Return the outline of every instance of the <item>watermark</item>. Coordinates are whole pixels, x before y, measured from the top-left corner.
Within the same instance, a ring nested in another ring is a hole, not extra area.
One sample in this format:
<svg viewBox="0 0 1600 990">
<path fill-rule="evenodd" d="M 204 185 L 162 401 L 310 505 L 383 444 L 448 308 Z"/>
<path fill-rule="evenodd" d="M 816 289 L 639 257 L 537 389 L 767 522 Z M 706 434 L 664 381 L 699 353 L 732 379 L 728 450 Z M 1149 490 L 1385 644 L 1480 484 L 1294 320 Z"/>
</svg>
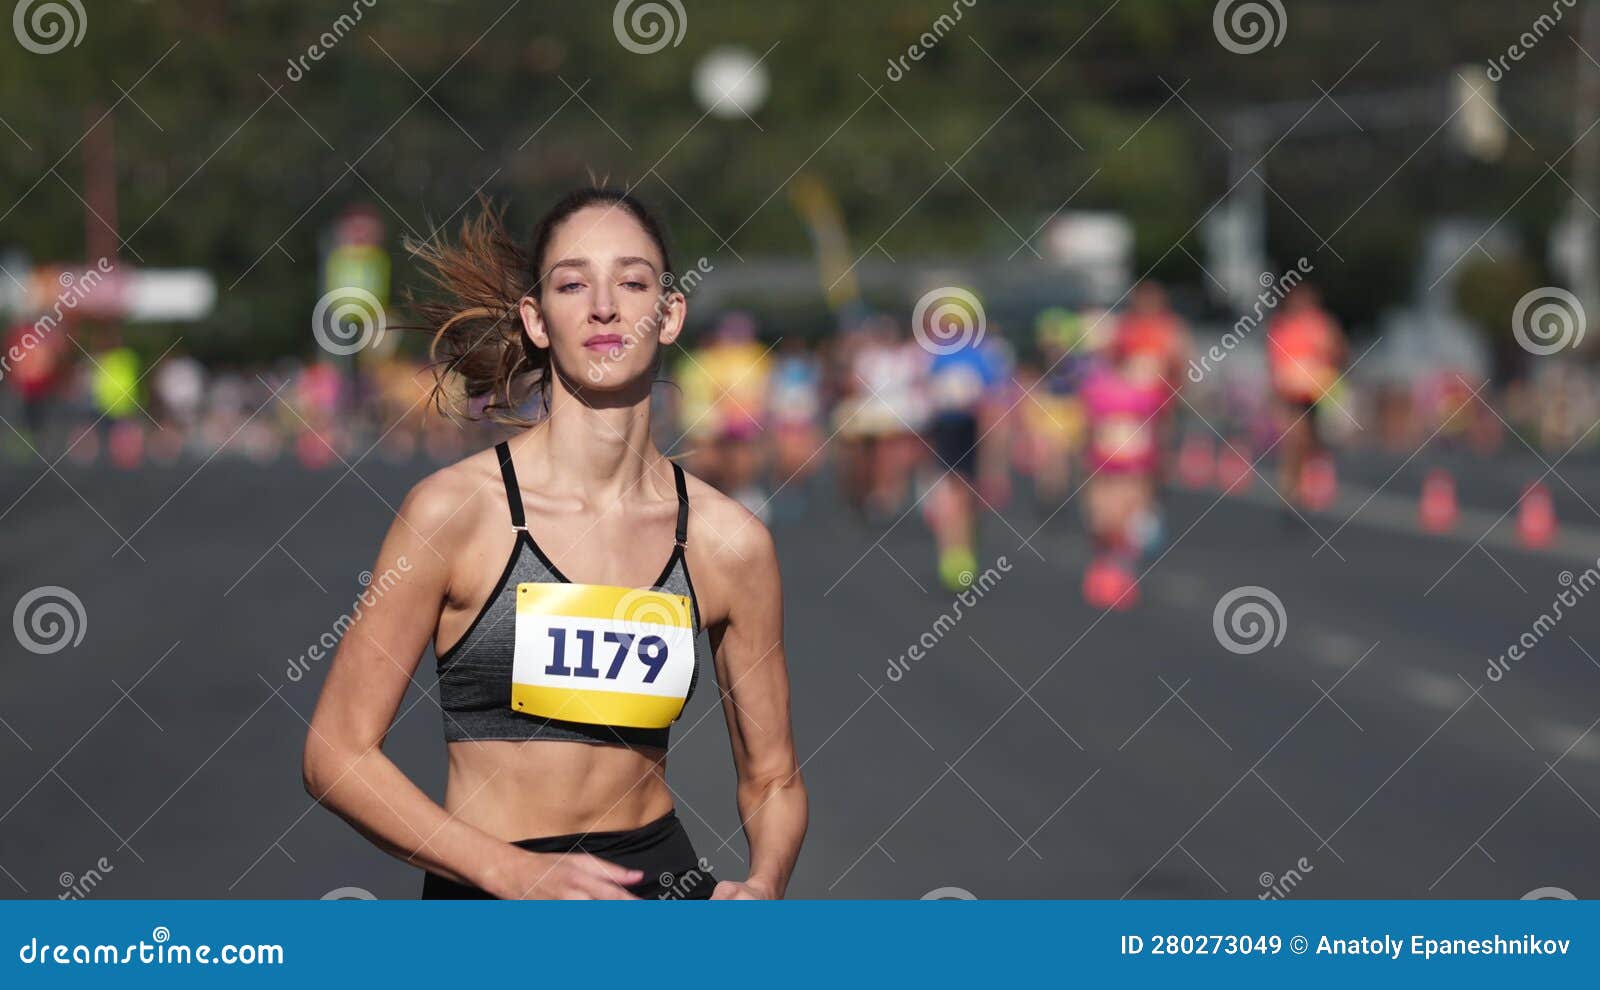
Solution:
<svg viewBox="0 0 1600 990">
<path fill-rule="evenodd" d="M 20 338 L 0 354 L 0 381 L 12 371 L 13 367 L 44 342 L 57 328 L 68 313 L 76 309 L 115 269 L 115 264 L 104 256 L 80 275 L 63 271 L 58 280 L 62 288 L 50 311 L 41 316 Z"/>
<path fill-rule="evenodd" d="M 361 616 L 363 608 L 370 608 L 400 581 L 400 573 L 409 572 L 411 566 L 407 557 L 403 555 L 396 558 L 399 574 L 392 566 L 376 577 L 369 571 L 362 571 L 357 580 L 366 590 L 359 594 L 351 611 L 341 614 L 330 629 L 326 631 L 299 658 L 290 660 L 285 673 L 287 680 L 298 683 L 311 668 L 313 662 L 319 662 L 331 654 L 355 620 Z"/>
<path fill-rule="evenodd" d="M 1277 876 L 1265 871 L 1259 875 L 1258 881 L 1263 891 L 1257 895 L 1258 900 L 1282 900 L 1303 882 L 1305 875 L 1314 871 L 1314 867 L 1307 857 L 1302 856 L 1296 862 L 1294 866 Z"/>
<path fill-rule="evenodd" d="M 908 47 L 904 55 L 888 60 L 887 77 L 891 82 L 899 82 L 909 70 L 906 61 L 918 62 L 922 60 L 964 16 L 965 10 L 976 6 L 977 0 L 952 0 L 949 13 L 941 14 L 919 38 Z"/>
<path fill-rule="evenodd" d="M 650 314 L 641 318 L 624 334 L 621 342 L 611 347 L 600 358 L 590 361 L 586 376 L 591 383 L 598 383 L 609 365 L 621 359 L 626 350 L 640 340 L 657 332 L 661 322 L 666 316 L 668 294 L 675 291 L 688 298 L 703 280 L 704 276 L 713 272 L 716 267 L 703 255 L 694 265 L 677 276 L 670 272 L 661 273 L 659 280 L 661 291 Z"/>
<path fill-rule="evenodd" d="M 641 4 L 633 0 L 618 0 L 613 13 L 613 29 L 618 42 L 627 50 L 636 54 L 653 54 L 669 46 L 676 47 L 682 42 L 687 26 L 687 15 L 681 0 L 647 0 Z"/>
<path fill-rule="evenodd" d="M 142 938 L 134 944 L 41 944 L 36 936 L 19 945 L 18 960 L 24 964 L 92 965 L 160 964 L 279 965 L 284 964 L 284 948 L 278 944 L 242 945 L 229 943 L 214 947 L 208 944 L 192 945 L 172 943 L 170 930 L 165 926 L 157 926 L 151 931 L 149 943 Z"/>
<path fill-rule="evenodd" d="M 1491 682 L 1499 682 L 1510 670 L 1513 663 L 1522 660 L 1561 621 L 1567 610 L 1572 609 L 1583 596 L 1600 584 L 1600 559 L 1595 565 L 1587 568 L 1579 575 L 1564 569 L 1558 576 L 1558 582 L 1565 589 L 1556 595 L 1549 609 L 1540 613 L 1529 629 L 1521 634 L 1500 656 L 1489 660 L 1486 675 Z"/>
<path fill-rule="evenodd" d="M 87 29 L 87 17 L 80 0 L 18 0 L 13 12 L 13 27 L 16 38 L 25 49 L 36 54 L 47 55 L 56 53 L 69 46 L 77 47 L 82 41 Z"/>
<path fill-rule="evenodd" d="M 107 857 L 101 856 L 93 867 L 76 876 L 69 871 L 64 871 L 58 876 L 58 881 L 63 890 L 58 896 L 58 900 L 81 900 L 99 886 L 105 875 L 115 870 Z"/>
<path fill-rule="evenodd" d="M 1550 13 L 1542 14 L 1534 20 L 1529 30 L 1520 35 L 1508 48 L 1505 53 L 1489 60 L 1487 74 L 1491 81 L 1500 82 L 1509 67 L 1506 61 L 1519 62 L 1550 33 L 1558 22 L 1562 20 L 1566 11 L 1576 7 L 1577 0 L 1554 0 L 1550 5 Z"/>
<path fill-rule="evenodd" d="M 1213 13 L 1213 29 L 1218 41 L 1225 49 L 1236 54 L 1254 54 L 1269 46 L 1276 47 L 1281 43 L 1287 29 L 1287 16 L 1281 0 L 1218 0 Z"/>
<path fill-rule="evenodd" d="M 374 900 L 378 899 L 372 893 L 364 888 L 352 886 L 345 886 L 331 890 L 321 896 L 320 900 Z"/>
<path fill-rule="evenodd" d="M 958 287 L 944 286 L 924 294 L 913 309 L 912 332 L 918 344 L 925 350 L 934 355 L 952 354 L 968 347 L 977 347 L 982 341 L 986 331 L 986 316 L 980 301 L 972 292 Z"/>
<path fill-rule="evenodd" d="M 997 558 L 995 567 L 986 568 L 981 575 L 974 576 L 971 571 L 963 571 L 960 576 L 961 583 L 967 587 L 953 599 L 951 608 L 941 613 L 930 629 L 926 631 L 897 659 L 890 659 L 886 674 L 890 681 L 899 682 L 909 670 L 912 661 L 921 661 L 960 621 L 964 608 L 970 608 L 1000 581 L 1001 575 L 1010 571 L 1011 566 L 1006 556 L 1002 555 Z"/>
<path fill-rule="evenodd" d="M 27 592 L 16 604 L 13 614 L 13 631 L 22 648 L 37 655 L 50 655 L 80 644 L 86 634 L 87 616 L 83 603 L 71 590 L 60 586 L 42 586 Z"/>
<path fill-rule="evenodd" d="M 380 342 L 386 330 L 386 314 L 381 303 L 373 293 L 358 287 L 342 287 L 331 290 L 320 298 L 312 313 L 312 329 L 318 344 L 333 355 L 349 355 Z"/>
<path fill-rule="evenodd" d="M 308 59 L 312 62 L 319 62 L 349 34 L 362 19 L 366 11 L 375 7 L 378 0 L 352 0 L 349 13 L 342 14 L 335 19 L 329 30 L 320 35 L 301 56 L 288 60 L 288 68 L 285 75 L 292 82 L 300 82 L 311 68 L 306 64 Z"/>
<path fill-rule="evenodd" d="M 660 886 L 664 889 L 657 899 L 662 900 L 677 900 L 686 898 L 698 888 L 712 881 L 715 872 L 705 857 L 699 857 L 696 866 L 676 875 L 670 872 L 662 872 L 657 879 Z"/>
<path fill-rule="evenodd" d="M 1576 348 L 1581 342 L 1586 330 L 1586 314 L 1578 299 L 1572 293 L 1558 287 L 1546 286 L 1527 292 L 1515 305 L 1512 317 L 1512 331 L 1519 345 L 1531 354 L 1542 356 L 1568 348 Z"/>
<path fill-rule="evenodd" d="M 1241 586 L 1228 592 L 1218 601 L 1213 614 L 1213 631 L 1220 645 L 1236 655 L 1249 655 L 1280 644 L 1286 634 L 1287 616 L 1282 600 L 1269 589 L 1258 586 Z"/>
<path fill-rule="evenodd" d="M 922 895 L 921 900 L 977 900 L 976 895 L 963 888 L 952 886 L 946 886 L 933 889 Z"/>
<path fill-rule="evenodd" d="M 1208 373 L 1257 329 L 1263 320 L 1315 267 L 1303 255 L 1293 267 L 1276 276 L 1269 272 L 1263 272 L 1259 278 L 1264 290 L 1258 294 L 1251 312 L 1240 317 L 1229 331 L 1224 333 L 1219 343 L 1211 346 L 1198 361 L 1191 359 L 1187 374 L 1192 383 L 1199 384 Z"/>
<path fill-rule="evenodd" d="M 1520 900 L 1575 900 L 1579 899 L 1572 893 L 1564 888 L 1550 886 L 1533 889 L 1522 896 Z"/>
</svg>

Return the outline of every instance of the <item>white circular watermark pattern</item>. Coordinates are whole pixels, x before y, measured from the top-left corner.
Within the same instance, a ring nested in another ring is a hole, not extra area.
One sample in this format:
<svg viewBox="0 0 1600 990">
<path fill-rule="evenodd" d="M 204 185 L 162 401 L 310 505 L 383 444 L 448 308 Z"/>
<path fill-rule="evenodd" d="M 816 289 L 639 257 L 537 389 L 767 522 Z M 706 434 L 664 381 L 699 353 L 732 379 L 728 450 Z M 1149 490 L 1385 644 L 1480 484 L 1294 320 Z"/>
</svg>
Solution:
<svg viewBox="0 0 1600 990">
<path fill-rule="evenodd" d="M 1563 900 L 1577 900 L 1576 896 L 1564 888 L 1549 886 L 1534 889 L 1523 895 L 1521 900 L 1544 900 L 1548 899 Z"/>
<path fill-rule="evenodd" d="M 981 303 L 972 292 L 956 287 L 946 286 L 932 290 L 921 297 L 915 306 L 912 319 L 912 333 L 923 350 L 936 355 L 950 354 L 980 344 L 986 332 L 986 317 Z"/>
<path fill-rule="evenodd" d="M 322 349 L 336 355 L 349 355 L 380 342 L 386 329 L 386 315 L 380 300 L 369 291 L 356 287 L 343 287 L 332 290 L 321 297 L 315 306 L 312 317 L 313 333 Z"/>
<path fill-rule="evenodd" d="M 1228 51 L 1238 54 L 1254 54 L 1269 46 L 1275 47 L 1282 41 L 1287 27 L 1287 15 L 1280 0 L 1219 0 L 1213 12 L 1213 29 L 1218 40 Z"/>
<path fill-rule="evenodd" d="M 352 886 L 345 886 L 328 891 L 319 899 L 326 900 L 374 900 L 378 899 L 371 892 L 363 888 Z"/>
<path fill-rule="evenodd" d="M 86 33 L 87 17 L 80 0 L 18 0 L 13 15 L 14 33 L 19 43 L 30 52 L 43 55 L 54 54 L 69 46 L 78 47 Z"/>
<path fill-rule="evenodd" d="M 1240 655 L 1254 654 L 1268 647 L 1280 645 L 1286 633 L 1287 617 L 1282 601 L 1269 589 L 1258 586 L 1243 586 L 1231 590 L 1218 601 L 1213 614 L 1213 630 L 1219 644 L 1231 652 Z"/>
<path fill-rule="evenodd" d="M 687 14 L 680 0 L 647 0 L 636 5 L 634 0 L 618 0 L 613 15 L 614 32 L 619 43 L 628 51 L 638 54 L 652 54 L 670 46 L 676 47 L 682 42 L 687 26 Z"/>
<path fill-rule="evenodd" d="M 169 941 L 171 937 L 170 930 L 165 926 L 157 926 L 152 930 L 151 937 L 153 942 L 158 943 L 165 943 Z"/>
<path fill-rule="evenodd" d="M 16 637 L 23 648 L 37 655 L 50 655 L 82 642 L 87 628 L 86 612 L 80 599 L 69 589 L 58 586 L 44 586 L 32 590 L 19 599 L 13 614 L 13 627 Z"/>
<path fill-rule="evenodd" d="M 1529 292 L 1518 301 L 1512 314 L 1512 331 L 1519 345 L 1532 354 L 1543 356 L 1568 348 L 1576 348 L 1581 342 L 1586 330 L 1586 315 L 1578 299 L 1572 293 L 1560 288 L 1547 286 Z"/>
<path fill-rule="evenodd" d="M 921 900 L 944 900 L 948 899 L 965 900 L 977 900 L 976 895 L 963 888 L 951 886 L 932 889 L 922 896 Z"/>
</svg>

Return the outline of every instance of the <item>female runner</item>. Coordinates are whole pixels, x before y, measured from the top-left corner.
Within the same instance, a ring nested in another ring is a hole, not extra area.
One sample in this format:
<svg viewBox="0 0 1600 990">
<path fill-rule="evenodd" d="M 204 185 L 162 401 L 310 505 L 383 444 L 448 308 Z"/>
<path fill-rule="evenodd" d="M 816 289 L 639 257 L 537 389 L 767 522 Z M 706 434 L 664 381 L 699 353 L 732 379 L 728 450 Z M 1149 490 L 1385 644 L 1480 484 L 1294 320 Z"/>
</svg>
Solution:
<svg viewBox="0 0 1600 990">
<path fill-rule="evenodd" d="M 537 224 L 529 251 L 513 242 L 491 209 L 463 226 L 460 244 L 413 246 L 445 300 L 418 305 L 433 330 L 434 355 L 472 398 L 490 397 L 485 415 L 522 431 L 422 480 L 407 494 L 381 546 L 373 573 L 401 573 L 401 579 L 351 622 L 334 658 L 307 736 L 303 774 L 310 793 L 385 851 L 424 869 L 423 897 L 526 898 L 775 898 L 783 896 L 807 826 L 807 801 L 792 742 L 778 566 L 771 535 L 749 512 L 670 462 L 651 442 L 649 392 L 664 349 L 678 337 L 686 312 L 657 223 L 633 197 L 613 189 L 584 189 L 566 196 Z M 689 843 L 664 775 L 668 732 L 702 676 L 699 632 L 707 632 L 737 774 L 737 803 L 751 853 L 747 879 L 716 881 Z M 442 807 L 410 780 L 380 748 L 430 637 L 436 652 L 449 773 Z M 516 414 L 532 398 L 548 412 L 535 424 Z"/>
</svg>

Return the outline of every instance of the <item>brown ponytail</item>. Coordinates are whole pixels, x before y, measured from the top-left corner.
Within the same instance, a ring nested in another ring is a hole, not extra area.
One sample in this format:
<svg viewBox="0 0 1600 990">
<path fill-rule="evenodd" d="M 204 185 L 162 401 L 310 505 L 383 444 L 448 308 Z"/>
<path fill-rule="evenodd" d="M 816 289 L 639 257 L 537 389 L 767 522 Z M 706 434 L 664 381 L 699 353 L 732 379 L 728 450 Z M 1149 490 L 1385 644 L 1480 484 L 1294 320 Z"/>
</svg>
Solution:
<svg viewBox="0 0 1600 990">
<path fill-rule="evenodd" d="M 502 208 L 479 194 L 480 213 L 463 221 L 456 244 L 447 244 L 437 237 L 422 242 L 407 238 L 405 244 L 434 292 L 426 295 L 407 294 L 407 303 L 432 335 L 428 356 L 436 380 L 428 398 L 437 410 L 448 416 L 459 411 L 450 408 L 447 375 L 459 374 L 468 400 L 489 396 L 481 418 L 521 428 L 534 423 L 519 412 L 536 392 L 547 410 L 552 373 L 550 352 L 534 346 L 523 331 L 519 309 L 520 299 L 541 289 L 543 256 L 557 227 L 571 215 L 588 206 L 599 204 L 620 208 L 635 218 L 655 243 L 663 258 L 663 285 L 673 284 L 666 241 L 657 222 L 645 207 L 624 190 L 596 187 L 576 190 L 562 198 L 536 225 L 530 248 L 524 248 L 505 229 Z"/>
</svg>

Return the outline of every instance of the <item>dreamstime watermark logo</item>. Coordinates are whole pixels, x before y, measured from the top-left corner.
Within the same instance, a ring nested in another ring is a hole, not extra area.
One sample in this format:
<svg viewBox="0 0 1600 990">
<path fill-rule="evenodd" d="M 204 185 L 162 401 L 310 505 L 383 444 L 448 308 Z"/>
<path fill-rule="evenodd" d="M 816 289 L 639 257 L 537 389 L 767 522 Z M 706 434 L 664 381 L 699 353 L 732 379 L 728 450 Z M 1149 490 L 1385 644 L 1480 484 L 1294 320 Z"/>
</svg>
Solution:
<svg viewBox="0 0 1600 990">
<path fill-rule="evenodd" d="M 1303 255 L 1293 267 L 1276 276 L 1269 272 L 1263 272 L 1259 278 L 1264 290 L 1258 294 L 1252 311 L 1239 318 L 1231 329 L 1223 334 L 1219 344 L 1212 345 L 1198 361 L 1191 360 L 1187 374 L 1192 383 L 1199 384 L 1205 376 L 1258 327 L 1267 314 L 1276 308 L 1295 286 L 1301 283 L 1314 267 Z"/>
<path fill-rule="evenodd" d="M 71 871 L 64 871 L 58 876 L 58 881 L 63 890 L 58 896 L 58 900 L 80 900 L 86 897 L 101 884 L 105 875 L 115 870 L 107 857 L 102 856 L 87 870 L 76 876 Z"/>
<path fill-rule="evenodd" d="M 311 68 L 306 64 L 308 59 L 313 62 L 319 62 L 349 34 L 364 16 L 365 11 L 375 7 L 378 0 L 351 0 L 350 13 L 342 14 L 334 20 L 328 31 L 323 32 L 307 49 L 301 56 L 289 60 L 286 76 L 291 82 L 299 82 Z"/>
<path fill-rule="evenodd" d="M 87 618 L 83 603 L 71 590 L 58 586 L 42 586 L 27 593 L 18 601 L 13 614 L 13 631 L 23 648 L 36 655 L 49 655 L 80 644 L 86 634 Z"/>
<path fill-rule="evenodd" d="M 687 14 L 680 0 L 647 0 L 641 4 L 633 0 L 618 0 L 613 12 L 613 27 L 617 40 L 625 49 L 636 54 L 653 54 L 669 46 L 676 47 L 681 43 L 687 28 Z"/>
<path fill-rule="evenodd" d="M 1586 315 L 1578 299 L 1572 293 L 1557 287 L 1547 286 L 1530 291 L 1516 303 L 1512 317 L 1512 331 L 1519 345 L 1531 354 L 1542 356 L 1568 348 L 1576 348 L 1581 342 L 1586 330 Z"/>
<path fill-rule="evenodd" d="M 959 622 L 965 608 L 971 608 L 990 590 L 999 583 L 1001 576 L 1012 569 L 1006 556 L 1002 555 L 997 558 L 995 567 L 987 568 L 978 576 L 969 571 L 962 571 L 959 581 L 967 587 L 954 598 L 950 610 L 941 613 L 929 630 L 925 631 L 899 658 L 890 660 L 886 674 L 890 681 L 897 682 L 910 670 L 910 662 L 922 660 Z"/>
<path fill-rule="evenodd" d="M 331 627 L 298 658 L 290 661 L 285 674 L 290 682 L 299 682 L 310 669 L 313 662 L 320 662 L 334 650 L 354 621 L 360 617 L 364 608 L 370 608 L 400 581 L 400 573 L 409 572 L 411 566 L 406 555 L 400 555 L 396 560 L 398 568 L 388 568 L 375 578 L 371 571 L 362 571 L 357 580 L 365 590 L 359 594 L 351 611 L 341 614 Z"/>
<path fill-rule="evenodd" d="M 1261 872 L 1258 881 L 1263 890 L 1258 896 L 1258 900 L 1281 900 L 1302 883 L 1305 875 L 1314 871 L 1314 867 L 1307 857 L 1300 857 L 1292 867 L 1277 876 L 1268 871 Z"/>
<path fill-rule="evenodd" d="M 1487 75 L 1492 82 L 1499 82 L 1508 68 L 1507 61 L 1519 62 L 1555 28 L 1556 23 L 1562 20 L 1566 11 L 1575 8 L 1578 0 L 1554 0 L 1550 5 L 1550 13 L 1542 14 L 1534 20 L 1529 30 L 1524 32 L 1511 44 L 1503 55 L 1490 59 Z"/>
<path fill-rule="evenodd" d="M 1512 663 L 1522 660 L 1562 619 L 1567 611 L 1575 607 L 1579 600 L 1591 590 L 1600 585 L 1600 558 L 1595 563 L 1576 576 L 1571 570 L 1563 570 L 1558 576 L 1558 583 L 1565 589 L 1556 595 L 1549 609 L 1540 613 L 1528 630 L 1524 632 L 1500 656 L 1489 661 L 1486 674 L 1489 681 L 1498 682 L 1510 671 Z"/>
<path fill-rule="evenodd" d="M 703 255 L 695 264 L 676 277 L 672 272 L 663 272 L 658 279 L 661 289 L 651 313 L 637 321 L 624 336 L 621 342 L 611 347 L 599 358 L 590 361 L 586 374 L 591 384 L 598 384 L 609 365 L 621 359 L 628 348 L 647 336 L 657 332 L 667 312 L 669 295 L 674 291 L 687 298 L 695 291 L 706 275 L 714 272 L 715 266 Z"/>
<path fill-rule="evenodd" d="M 1269 46 L 1276 47 L 1283 39 L 1287 26 L 1287 16 L 1281 0 L 1219 0 L 1213 12 L 1213 29 L 1219 43 L 1229 51 L 1238 54 L 1254 54 Z"/>
<path fill-rule="evenodd" d="M 0 381 L 12 371 L 13 367 L 44 342 L 70 311 L 74 310 L 98 288 L 104 280 L 115 271 L 115 263 L 103 256 L 90 268 L 79 274 L 64 272 L 57 278 L 62 289 L 50 311 L 39 317 L 29 329 L 0 356 Z"/>
<path fill-rule="evenodd" d="M 912 332 L 918 344 L 929 353 L 937 355 L 951 354 L 968 347 L 975 347 L 981 343 L 986 331 L 986 316 L 980 301 L 972 292 L 958 287 L 944 286 L 933 290 L 922 296 L 915 306 L 912 319 Z"/>
<path fill-rule="evenodd" d="M 946 886 L 933 889 L 922 895 L 921 900 L 975 900 L 979 899 L 973 893 L 963 888 L 952 886 Z"/>
<path fill-rule="evenodd" d="M 1579 900 L 1574 894 L 1564 888 L 1549 886 L 1534 889 L 1521 896 L 1520 900 Z"/>
<path fill-rule="evenodd" d="M 36 54 L 47 55 L 58 52 L 69 46 L 77 47 L 85 35 L 87 27 L 87 17 L 80 0 L 18 0 L 13 12 L 13 25 L 16 38 L 25 49 Z"/>
<path fill-rule="evenodd" d="M 364 888 L 353 886 L 346 886 L 333 889 L 322 895 L 320 900 L 374 900 L 378 899 L 372 893 Z"/>
<path fill-rule="evenodd" d="M 977 0 L 952 0 L 949 13 L 942 14 L 936 18 L 928 31 L 923 32 L 916 41 L 910 45 L 904 55 L 888 60 L 887 77 L 891 82 L 899 82 L 910 68 L 906 65 L 907 59 L 914 62 L 921 61 L 964 16 L 964 9 L 970 9 L 976 5 Z"/>
<path fill-rule="evenodd" d="M 1243 586 L 1229 591 L 1218 601 L 1213 614 L 1213 631 L 1220 645 L 1236 655 L 1249 655 L 1280 644 L 1286 634 L 1287 616 L 1282 600 L 1269 589 L 1259 586 Z"/>
<path fill-rule="evenodd" d="M 659 885 L 664 888 L 658 899 L 663 900 L 679 900 L 687 897 L 700 886 L 711 880 L 715 872 L 706 858 L 700 856 L 695 867 L 681 873 L 662 872 L 657 879 Z"/>
<path fill-rule="evenodd" d="M 386 314 L 381 303 L 373 293 L 358 287 L 340 287 L 325 293 L 316 304 L 312 317 L 313 333 L 320 347 L 334 355 L 349 355 L 380 342 L 386 329 Z"/>
</svg>

